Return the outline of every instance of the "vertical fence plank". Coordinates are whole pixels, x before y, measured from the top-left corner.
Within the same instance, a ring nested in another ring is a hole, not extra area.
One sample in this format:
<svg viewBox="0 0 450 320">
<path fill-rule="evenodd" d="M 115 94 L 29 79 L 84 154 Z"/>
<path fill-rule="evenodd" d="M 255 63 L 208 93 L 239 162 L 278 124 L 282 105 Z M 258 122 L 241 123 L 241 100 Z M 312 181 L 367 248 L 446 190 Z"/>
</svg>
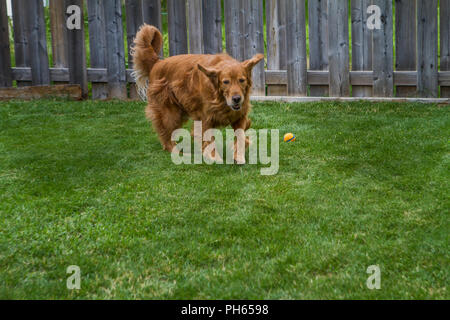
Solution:
<svg viewBox="0 0 450 320">
<path fill-rule="evenodd" d="M 143 5 L 141 0 L 126 0 L 125 4 L 126 12 L 126 24 L 127 42 L 128 58 L 128 62 L 129 68 L 132 68 L 131 50 L 134 39 L 140 27 L 143 23 L 143 15 L 142 8 L 143 10 Z"/>
<path fill-rule="evenodd" d="M 374 77 L 373 92 L 374 97 L 392 97 L 394 92 L 393 79 L 393 21 L 392 0 L 373 0 L 373 4 L 378 5 L 381 10 L 381 29 L 377 30 L 378 29 L 373 30 L 373 75 Z"/>
<path fill-rule="evenodd" d="M 406 0 L 395 0 L 395 15 L 396 17 L 395 22 L 396 34 L 395 38 L 396 44 L 396 71 L 416 71 L 416 50 L 417 46 L 416 41 L 416 1 Z M 412 97 L 416 95 L 416 86 L 396 86 L 396 95 L 400 97 Z"/>
<path fill-rule="evenodd" d="M 89 38 L 90 48 L 90 62 L 92 68 L 107 68 L 106 55 L 106 42 L 105 23 L 104 8 L 101 2 L 104 0 L 88 0 L 87 4 L 88 6 Z M 108 98 L 108 85 L 105 83 L 92 83 L 92 99 L 99 99 L 103 100 Z"/>
<path fill-rule="evenodd" d="M 264 54 L 264 42 L 263 19 L 263 2 L 259 0 L 245 0 L 243 8 L 243 22 L 241 26 L 241 33 L 245 35 L 244 48 L 244 59 L 248 59 L 259 53 Z M 253 89 L 252 93 L 255 95 L 265 95 L 265 71 L 264 62 L 261 62 L 253 68 L 252 74 L 253 84 Z"/>
<path fill-rule="evenodd" d="M 184 54 L 188 53 L 187 32 L 186 9 L 186 4 L 184 0 L 167 0 L 167 4 L 169 31 L 169 52 L 170 56 Z"/>
<path fill-rule="evenodd" d="M 450 0 L 440 0 L 440 39 L 441 59 L 440 61 L 441 71 L 450 71 L 450 17 Z M 446 98 L 450 98 L 450 87 L 441 86 L 441 97 Z"/>
<path fill-rule="evenodd" d="M 266 0 L 266 16 L 267 48 L 267 70 L 287 70 L 286 61 L 286 4 L 285 0 Z M 282 96 L 287 95 L 287 85 L 267 85 L 267 94 L 270 96 Z"/>
<path fill-rule="evenodd" d="M 6 0 L 0 0 L 0 87 L 8 87 L 12 86 L 12 81 L 11 60 L 9 40 L 9 31 L 8 18 L 7 13 Z"/>
<path fill-rule="evenodd" d="M 49 85 L 50 81 L 49 62 L 48 58 L 46 34 L 46 27 L 45 23 L 43 2 L 40 0 L 28 0 L 25 6 L 25 10 L 22 14 L 26 15 L 26 23 L 25 23 L 27 31 L 29 44 L 29 53 L 33 85 Z"/>
<path fill-rule="evenodd" d="M 308 14 L 309 30 L 310 58 L 310 70 L 321 70 L 325 71 L 328 70 L 328 36 L 327 31 L 328 20 L 327 13 L 327 0 L 309 0 L 308 4 L 309 16 Z M 329 93 L 328 86 L 314 85 L 310 85 L 310 96 L 328 96 Z"/>
<path fill-rule="evenodd" d="M 26 18 L 24 14 L 28 0 L 13 0 L 12 3 L 12 10 L 14 29 L 13 27 L 14 39 L 14 45 L 15 61 L 16 67 L 30 67 L 29 48 L 29 44 L 27 31 L 26 24 Z M 19 87 L 31 85 L 31 82 L 27 81 L 17 81 L 17 86 Z"/>
<path fill-rule="evenodd" d="M 80 29 L 67 30 L 68 56 L 68 62 L 70 81 L 71 84 L 77 84 L 81 86 L 82 94 L 83 98 L 87 98 L 88 94 L 87 72 L 86 59 L 86 51 L 84 29 L 84 23 L 80 23 Z M 83 0 L 66 0 L 65 3 L 66 8 L 72 5 L 78 6 L 81 10 L 81 21 L 84 22 L 83 15 Z M 66 13 L 66 20 L 74 13 L 69 10 Z"/>
<path fill-rule="evenodd" d="M 52 41 L 52 52 L 53 66 L 57 68 L 68 68 L 68 63 L 67 30 L 65 17 L 66 15 L 66 7 L 64 1 L 58 0 L 50 0 L 49 6 L 50 16 L 50 21 Z"/>
<path fill-rule="evenodd" d="M 160 30 L 162 29 L 161 10 L 161 0 L 142 0 L 143 10 L 143 18 L 145 23 L 152 25 L 156 27 Z"/>
<path fill-rule="evenodd" d="M 222 41 L 222 17 L 221 0 L 203 0 L 203 34 L 204 46 L 203 44 L 205 54 L 214 54 L 223 52 Z"/>
<path fill-rule="evenodd" d="M 417 32 L 418 36 L 417 43 L 417 66 L 418 70 L 417 87 L 419 96 L 424 97 L 438 97 L 438 66 L 437 62 L 438 50 L 438 41 L 437 36 L 438 32 L 437 27 L 437 0 L 417 0 Z"/>
<path fill-rule="evenodd" d="M 351 7 L 352 35 L 352 71 L 372 71 L 372 36 L 373 32 L 367 28 L 367 17 L 368 19 L 367 9 L 373 1 L 370 0 L 352 0 Z M 368 97 L 372 96 L 372 86 L 352 86 L 352 95 L 356 97 Z"/>
<path fill-rule="evenodd" d="M 288 95 L 295 96 L 299 95 L 303 96 L 307 96 L 307 68 L 306 45 L 306 33 L 305 10 L 305 0 L 289 0 L 286 4 L 286 21 L 287 19 L 286 27 L 287 29 L 286 34 L 288 46 L 287 49 L 287 69 Z"/>
<path fill-rule="evenodd" d="M 240 8 L 242 1 L 238 0 L 228 0 L 224 1 L 225 15 L 226 39 L 226 49 L 228 54 L 234 58 L 238 60 L 243 60 L 243 48 L 241 45 L 241 38 L 240 27 L 241 23 L 240 14 Z"/>
<path fill-rule="evenodd" d="M 328 1 L 328 33 L 329 55 L 329 74 L 330 96 L 334 97 L 345 96 L 349 96 L 350 88 L 349 63 L 349 47 L 348 12 L 348 1 Z"/>
<path fill-rule="evenodd" d="M 152 25 L 156 27 L 162 32 L 161 6 L 161 0 L 142 0 L 143 9 L 143 21 L 144 23 Z M 161 49 L 160 56 L 163 57 L 164 55 L 164 45 Z"/>
<path fill-rule="evenodd" d="M 267 25 L 266 29 L 267 33 L 267 65 L 269 70 L 286 70 L 287 66 L 286 61 L 286 3 L 284 0 L 266 0 L 266 20 Z"/>
<path fill-rule="evenodd" d="M 126 0 L 126 17 L 127 39 L 128 61 L 128 68 L 132 70 L 133 65 L 131 53 L 132 45 L 138 30 L 143 23 L 143 7 L 142 0 Z M 139 96 L 137 92 L 135 84 L 130 84 L 130 98 L 134 100 L 138 100 Z"/>
<path fill-rule="evenodd" d="M 189 41 L 189 53 L 194 54 L 201 54 L 204 52 L 203 41 L 203 5 L 202 0 L 188 0 L 188 13 L 189 21 L 188 19 Z"/>
<path fill-rule="evenodd" d="M 106 3 L 105 1 L 101 2 L 104 8 L 106 28 L 106 43 L 107 47 L 106 54 L 107 60 L 108 78 L 109 98 L 127 99 L 127 89 L 124 46 L 124 37 L 122 19 L 122 13 L 121 0 L 110 0 Z"/>
</svg>

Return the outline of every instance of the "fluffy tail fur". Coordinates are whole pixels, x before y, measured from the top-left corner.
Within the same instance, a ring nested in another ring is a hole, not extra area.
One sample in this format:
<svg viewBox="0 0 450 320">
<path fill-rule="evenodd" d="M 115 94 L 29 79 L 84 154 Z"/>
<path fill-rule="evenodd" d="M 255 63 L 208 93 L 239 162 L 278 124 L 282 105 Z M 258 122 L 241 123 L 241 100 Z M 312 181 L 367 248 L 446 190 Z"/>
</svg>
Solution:
<svg viewBox="0 0 450 320">
<path fill-rule="evenodd" d="M 152 69 L 159 60 L 159 56 L 158 56 L 163 44 L 163 38 L 161 33 L 156 27 L 144 24 L 140 29 L 135 38 L 132 53 L 134 70 L 133 75 L 136 81 L 137 90 L 142 99 L 146 100 L 146 96 L 149 76 Z"/>
</svg>

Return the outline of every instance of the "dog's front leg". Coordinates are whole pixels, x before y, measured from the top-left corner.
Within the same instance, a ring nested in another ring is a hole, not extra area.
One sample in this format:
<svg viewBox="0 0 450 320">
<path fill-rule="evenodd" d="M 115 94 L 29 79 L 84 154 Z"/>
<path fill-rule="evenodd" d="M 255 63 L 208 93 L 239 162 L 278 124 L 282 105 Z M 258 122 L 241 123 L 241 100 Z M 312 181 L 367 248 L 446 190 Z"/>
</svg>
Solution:
<svg viewBox="0 0 450 320">
<path fill-rule="evenodd" d="M 207 141 L 203 142 L 202 152 L 204 157 L 209 159 L 213 162 L 221 164 L 223 163 L 223 159 L 217 149 L 217 146 L 215 142 L 215 138 L 213 137 L 212 141 Z"/>
<path fill-rule="evenodd" d="M 196 144 L 201 145 L 201 151 L 204 158 L 207 158 L 213 162 L 219 163 L 223 163 L 223 159 L 217 149 L 215 141 L 215 137 L 208 137 L 208 139 L 211 138 L 210 141 L 203 141 L 205 138 L 205 133 L 209 130 L 214 128 L 214 124 L 204 120 L 201 124 L 201 128 L 194 126 L 192 129 L 191 134 Z"/>
<path fill-rule="evenodd" d="M 246 131 L 250 128 L 251 124 L 251 120 L 246 117 L 245 117 L 232 124 L 232 128 L 233 128 L 235 132 L 236 140 L 234 143 L 234 159 L 236 164 L 244 164 L 246 163 L 245 156 L 245 150 L 249 147 L 250 143 L 250 141 L 245 135 L 245 131 Z M 239 149 L 239 142 L 241 141 L 245 141 L 245 147 L 243 151 Z"/>
</svg>

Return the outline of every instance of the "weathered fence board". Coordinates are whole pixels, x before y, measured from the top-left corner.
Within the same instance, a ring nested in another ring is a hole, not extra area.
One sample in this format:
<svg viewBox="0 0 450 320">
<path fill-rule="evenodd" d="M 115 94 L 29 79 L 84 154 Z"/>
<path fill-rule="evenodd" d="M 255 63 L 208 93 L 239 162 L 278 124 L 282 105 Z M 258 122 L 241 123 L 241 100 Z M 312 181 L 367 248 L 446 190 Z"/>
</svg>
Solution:
<svg viewBox="0 0 450 320">
<path fill-rule="evenodd" d="M 0 88 L 0 100 L 20 99 L 25 100 L 30 100 L 48 98 L 55 97 L 66 98 L 74 100 L 78 100 L 82 99 L 82 91 L 79 85 L 53 85 L 51 86 L 31 86 L 12 88 Z"/>
<path fill-rule="evenodd" d="M 395 39 L 396 43 L 396 70 L 401 71 L 416 71 L 416 58 L 417 60 L 416 51 L 416 38 L 417 34 L 416 29 L 416 1 L 406 0 L 395 0 L 395 15 L 396 17 L 395 21 L 396 35 Z M 416 86 L 396 86 L 396 95 L 400 97 L 410 97 L 416 95 Z"/>
<path fill-rule="evenodd" d="M 127 39 L 128 61 L 128 67 L 133 69 L 133 65 L 131 53 L 133 42 L 138 31 L 140 27 L 143 23 L 143 5 L 142 0 L 126 0 L 126 25 Z M 130 98 L 135 100 L 139 99 L 139 95 L 136 88 L 135 84 L 130 84 Z"/>
<path fill-rule="evenodd" d="M 372 70 L 372 48 L 373 38 L 372 36 L 373 32 L 367 28 L 367 20 L 368 18 L 367 9 L 371 4 L 373 0 L 352 0 L 351 5 L 352 38 L 352 70 L 357 71 L 365 71 Z M 352 93 L 354 97 L 363 97 L 372 96 L 373 92 L 371 84 L 370 86 L 352 86 Z"/>
<path fill-rule="evenodd" d="M 33 85 L 46 85 L 50 84 L 49 64 L 47 48 L 46 31 L 43 2 L 39 0 L 28 0 L 24 7 L 27 18 L 25 23 L 27 32 L 27 38 L 29 42 L 29 53 L 30 63 L 32 70 L 32 79 Z"/>
<path fill-rule="evenodd" d="M 7 14 L 6 0 L 0 0 L 0 87 L 8 87 L 12 86 L 11 56 L 10 52 L 9 35 L 8 17 Z"/>
<path fill-rule="evenodd" d="M 392 0 L 373 0 L 372 3 L 379 6 L 381 10 L 381 29 L 373 29 L 373 69 L 374 73 L 373 96 L 378 97 L 392 97 L 394 92 L 393 79 L 393 33 Z"/>
<path fill-rule="evenodd" d="M 348 1 L 327 1 L 329 26 L 328 30 L 329 58 L 329 94 L 334 97 L 345 96 L 349 96 L 350 90 L 349 59 L 348 4 Z"/>
<path fill-rule="evenodd" d="M 188 53 L 187 28 L 186 13 L 186 5 L 185 1 L 173 0 L 167 0 L 168 20 L 169 42 L 169 52 L 170 56 L 179 55 Z"/>
<path fill-rule="evenodd" d="M 101 2 L 104 0 L 88 0 L 87 2 L 89 30 L 90 56 L 91 68 L 106 68 L 107 64 L 106 59 L 106 38 L 105 23 L 104 8 Z M 92 99 L 108 99 L 108 86 L 106 82 L 104 83 L 92 83 Z"/>
<path fill-rule="evenodd" d="M 143 14 L 143 19 L 145 23 L 152 25 L 156 27 L 160 30 L 162 30 L 161 8 L 161 0 L 142 0 Z"/>
<path fill-rule="evenodd" d="M 152 25 L 158 28 L 162 32 L 161 6 L 161 0 L 142 0 L 143 12 L 143 19 L 144 23 Z M 160 56 L 164 58 L 164 44 L 161 49 Z"/>
<path fill-rule="evenodd" d="M 417 83 L 418 94 L 422 97 L 438 97 L 438 65 L 437 61 L 438 51 L 438 41 L 437 36 L 438 32 L 437 27 L 437 0 L 417 0 L 417 32 L 418 36 L 417 43 L 418 76 Z"/>
<path fill-rule="evenodd" d="M 204 52 L 203 43 L 204 43 L 203 38 L 203 7 L 202 0 L 188 0 L 187 5 L 188 14 L 189 20 L 188 18 L 189 41 L 189 53 L 194 54 L 201 54 Z"/>
<path fill-rule="evenodd" d="M 85 38 L 84 29 L 84 23 L 80 23 L 79 29 L 77 28 L 67 30 L 68 63 L 70 79 L 70 84 L 78 84 L 81 88 L 83 97 L 88 97 L 88 85 L 87 76 L 86 55 Z M 65 0 L 65 4 L 67 9 L 66 14 L 66 20 L 73 14 L 78 12 L 69 10 L 72 5 L 76 6 L 79 8 L 83 8 L 83 0 Z M 81 21 L 84 21 L 83 16 L 83 10 L 80 11 L 81 16 L 80 17 Z"/>
<path fill-rule="evenodd" d="M 286 25 L 287 30 L 286 34 L 288 46 L 287 51 L 287 61 L 288 95 L 299 95 L 303 96 L 307 95 L 307 68 L 306 45 L 306 34 L 305 11 L 305 0 L 294 0 L 287 2 L 286 7 L 287 16 L 286 17 L 287 22 Z"/>
<path fill-rule="evenodd" d="M 222 41 L 222 15 L 221 0 L 203 0 L 203 9 L 202 13 L 203 17 L 203 34 L 204 46 L 203 44 L 205 54 L 214 54 L 223 52 Z"/>
<path fill-rule="evenodd" d="M 308 13 L 309 29 L 310 69 L 313 70 L 328 70 L 328 35 L 327 0 L 310 0 L 308 3 L 309 15 Z M 327 96 L 329 93 L 328 86 L 324 86 L 310 85 L 310 96 Z"/>
<path fill-rule="evenodd" d="M 282 0 L 266 0 L 266 21 L 267 43 L 267 70 L 287 70 L 286 35 L 286 1 Z M 287 86 L 283 84 L 276 84 L 272 85 L 267 85 L 267 94 L 275 96 L 286 95 L 287 93 Z"/>
<path fill-rule="evenodd" d="M 440 63 L 441 71 L 450 71 L 450 0 L 440 0 L 440 51 L 441 49 L 440 58 Z M 450 98 L 450 86 L 441 86 L 441 97 Z"/>
<path fill-rule="evenodd" d="M 394 71 L 394 85 L 401 86 L 411 86 L 417 83 L 417 71 Z M 373 71 L 350 71 L 350 81 L 351 85 L 366 86 L 373 84 Z M 282 84 L 287 85 L 287 70 L 266 70 L 266 84 Z M 94 84 L 99 83 L 106 83 L 108 80 L 108 73 L 106 68 L 87 68 L 88 77 L 88 81 Z M 326 85 L 329 81 L 329 71 L 310 71 L 307 72 L 308 76 L 308 84 L 313 85 Z M 12 69 L 12 80 L 31 81 L 31 67 L 16 67 Z M 51 81 L 69 81 L 69 68 L 50 68 L 50 75 Z M 450 86 L 450 71 L 443 71 L 438 73 L 438 82 L 440 86 Z M 126 73 L 126 78 L 128 83 L 136 83 L 132 75 L 133 70 L 127 68 Z"/>
<path fill-rule="evenodd" d="M 263 19 L 263 2 L 259 0 L 245 0 L 243 8 L 243 22 L 241 25 L 241 32 L 245 35 L 244 48 L 244 56 L 243 60 L 249 59 L 256 54 L 260 53 L 264 54 L 264 32 L 263 28 L 264 24 Z M 253 88 L 253 95 L 265 95 L 265 87 L 264 60 L 254 67 L 252 72 Z"/>
<path fill-rule="evenodd" d="M 108 3 L 102 2 L 104 9 L 106 29 L 106 46 L 107 44 L 106 52 L 107 62 L 108 78 L 109 98 L 127 99 L 127 87 L 125 62 L 124 43 L 123 41 L 124 37 L 122 21 L 122 13 L 121 0 L 109 0 Z"/>
<path fill-rule="evenodd" d="M 50 0 L 49 6 L 50 18 L 50 28 L 52 39 L 52 54 L 53 66 L 57 68 L 68 68 L 68 47 L 67 32 L 66 21 L 65 17 L 67 8 L 64 1 L 58 0 Z"/>
<path fill-rule="evenodd" d="M 30 61 L 29 44 L 27 31 L 26 26 L 26 17 L 24 13 L 26 9 L 27 1 L 29 0 L 13 0 L 12 3 L 12 10 L 14 29 L 14 50 L 16 67 L 30 67 Z M 25 81 L 17 81 L 17 86 L 21 87 L 22 86 L 31 85 L 31 82 Z"/>
<path fill-rule="evenodd" d="M 307 90 L 308 78 L 306 60 L 306 32 L 305 9 L 305 0 L 294 0 L 286 3 L 286 38 L 289 45 L 287 49 L 287 73 L 288 95 L 299 95 L 303 96 L 307 95 Z"/>
<path fill-rule="evenodd" d="M 128 64 L 131 69 L 132 65 L 131 52 L 133 42 L 138 31 L 140 27 L 143 23 L 143 13 L 142 9 L 143 7 L 142 0 L 126 0 L 125 4 L 126 12 L 126 28 L 127 38 L 128 60 Z"/>
<path fill-rule="evenodd" d="M 242 60 L 244 55 L 244 51 L 241 45 L 241 38 L 240 27 L 241 23 L 240 14 L 240 10 L 241 0 L 229 0 L 224 2 L 225 16 L 226 38 L 226 49 L 228 53 L 234 58 L 238 60 Z"/>
</svg>

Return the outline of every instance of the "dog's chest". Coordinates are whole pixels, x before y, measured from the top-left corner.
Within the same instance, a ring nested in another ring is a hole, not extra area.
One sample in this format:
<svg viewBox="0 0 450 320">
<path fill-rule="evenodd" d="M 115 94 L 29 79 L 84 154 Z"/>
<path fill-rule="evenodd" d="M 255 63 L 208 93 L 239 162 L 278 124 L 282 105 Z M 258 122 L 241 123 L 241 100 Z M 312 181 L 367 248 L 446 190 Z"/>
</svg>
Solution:
<svg viewBox="0 0 450 320">
<path fill-rule="evenodd" d="M 211 110 L 209 115 L 207 117 L 211 119 L 215 126 L 227 126 L 236 122 L 243 117 L 243 113 L 241 109 L 241 111 L 238 111 L 226 110 L 230 108 L 227 106 L 225 106 L 220 109 L 220 111 L 215 111 Z"/>
</svg>

